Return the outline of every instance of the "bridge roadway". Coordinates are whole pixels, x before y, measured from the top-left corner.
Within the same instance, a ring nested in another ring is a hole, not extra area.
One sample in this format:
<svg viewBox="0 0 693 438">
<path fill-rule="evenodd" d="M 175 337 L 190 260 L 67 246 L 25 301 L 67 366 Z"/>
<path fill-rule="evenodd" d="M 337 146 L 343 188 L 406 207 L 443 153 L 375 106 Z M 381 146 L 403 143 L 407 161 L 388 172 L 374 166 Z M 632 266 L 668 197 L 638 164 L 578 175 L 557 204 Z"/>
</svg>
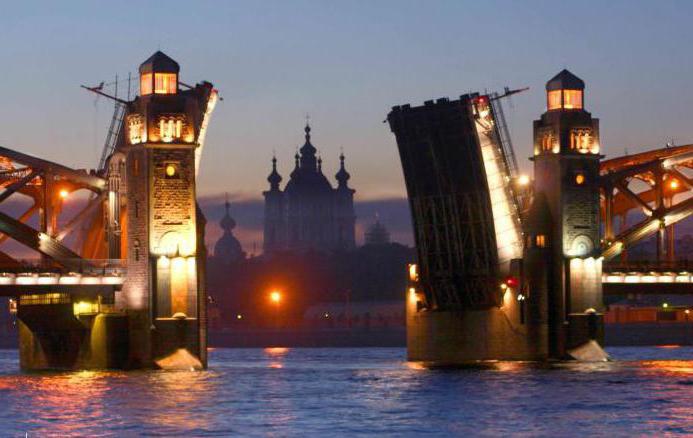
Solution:
<svg viewBox="0 0 693 438">
<path fill-rule="evenodd" d="M 41 261 L 23 261 L 16 265 L 10 266 L 0 266 L 0 296 L 15 297 L 28 294 L 59 293 L 67 293 L 74 297 L 93 297 L 101 296 L 108 300 L 112 297 L 114 292 L 120 289 L 125 279 L 126 273 L 126 268 L 122 260 L 97 260 L 82 259 L 68 264 L 72 269 L 57 266 L 53 263 Z"/>
<path fill-rule="evenodd" d="M 653 262 L 647 261 L 619 263 L 605 263 L 602 279 L 603 291 L 604 295 L 623 295 L 632 294 L 655 295 L 688 294 L 693 294 L 693 263 L 684 260 L 672 262 Z"/>
</svg>

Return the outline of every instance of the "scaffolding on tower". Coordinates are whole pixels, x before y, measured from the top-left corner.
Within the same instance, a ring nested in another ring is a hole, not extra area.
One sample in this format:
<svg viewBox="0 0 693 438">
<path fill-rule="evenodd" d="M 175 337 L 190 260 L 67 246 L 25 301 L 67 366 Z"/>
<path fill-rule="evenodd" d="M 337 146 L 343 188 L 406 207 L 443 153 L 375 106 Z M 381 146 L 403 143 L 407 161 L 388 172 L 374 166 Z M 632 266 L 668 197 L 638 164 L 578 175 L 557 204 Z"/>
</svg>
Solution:
<svg viewBox="0 0 693 438">
<path fill-rule="evenodd" d="M 126 111 L 126 101 L 118 100 L 118 77 L 116 74 L 114 96 L 115 94 L 114 105 L 114 110 L 113 114 L 104 145 L 98 167 L 99 172 L 100 171 L 104 170 L 108 157 L 113 153 L 118 142 L 120 133 L 122 128 L 123 121 Z M 129 101 L 131 84 L 131 75 L 128 73 L 128 82 L 127 101 Z"/>
</svg>

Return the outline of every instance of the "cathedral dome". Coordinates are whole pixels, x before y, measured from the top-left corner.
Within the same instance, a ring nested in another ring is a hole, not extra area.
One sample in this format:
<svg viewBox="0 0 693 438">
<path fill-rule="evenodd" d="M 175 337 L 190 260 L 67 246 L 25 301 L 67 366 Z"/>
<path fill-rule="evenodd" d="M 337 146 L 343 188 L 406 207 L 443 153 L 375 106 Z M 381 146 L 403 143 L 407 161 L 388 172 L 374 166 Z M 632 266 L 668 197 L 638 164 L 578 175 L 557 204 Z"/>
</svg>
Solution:
<svg viewBox="0 0 693 438">
<path fill-rule="evenodd" d="M 333 189 L 329 182 L 321 170 L 321 160 L 316 157 L 317 149 L 312 145 L 310 133 L 311 129 L 309 125 L 305 126 L 305 143 L 300 149 L 300 155 L 296 154 L 296 166 L 290 175 L 290 179 L 285 187 L 285 191 L 290 194 L 299 192 L 312 194 L 321 193 L 330 193 Z"/>
<path fill-rule="evenodd" d="M 272 171 L 268 177 L 267 180 L 270 184 L 271 188 L 276 189 L 278 189 L 280 183 L 281 183 L 282 179 L 281 175 L 277 172 L 276 165 L 277 160 L 275 155 L 272 159 Z"/>
<path fill-rule="evenodd" d="M 349 179 L 350 179 L 350 174 L 346 171 L 344 163 L 345 157 L 343 153 L 341 153 L 339 159 L 340 157 L 340 168 L 335 177 L 338 182 L 339 187 L 346 187 Z"/>
<path fill-rule="evenodd" d="M 236 224 L 235 220 L 230 216 L 229 209 L 230 205 L 227 199 L 225 206 L 226 211 L 224 216 L 220 221 L 220 226 L 224 231 L 223 235 L 216 243 L 214 247 L 214 257 L 218 260 L 230 263 L 240 260 L 245 259 L 245 254 L 239 241 L 233 234 L 232 230 L 235 228 Z"/>
<path fill-rule="evenodd" d="M 304 129 L 305 133 L 305 141 L 304 145 L 300 149 L 301 156 L 306 155 L 316 155 L 317 150 L 312 144 L 310 140 L 311 138 L 310 133 L 312 128 L 307 124 Z"/>
<path fill-rule="evenodd" d="M 378 218 L 376 218 L 376 222 L 371 225 L 365 232 L 365 245 L 385 245 L 390 243 L 390 234 L 386 227 L 382 224 L 380 222 Z"/>
</svg>

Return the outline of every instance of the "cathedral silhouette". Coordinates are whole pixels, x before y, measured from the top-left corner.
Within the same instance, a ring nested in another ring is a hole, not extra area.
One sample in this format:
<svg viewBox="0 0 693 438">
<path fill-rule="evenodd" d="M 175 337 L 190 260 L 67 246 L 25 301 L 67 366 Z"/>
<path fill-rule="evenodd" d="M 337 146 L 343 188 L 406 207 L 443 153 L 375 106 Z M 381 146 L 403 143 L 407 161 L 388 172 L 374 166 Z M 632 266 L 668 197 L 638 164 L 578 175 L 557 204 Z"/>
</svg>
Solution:
<svg viewBox="0 0 693 438">
<path fill-rule="evenodd" d="M 355 245 L 355 216 L 353 202 L 354 190 L 347 185 L 351 175 L 345 170 L 344 153 L 340 154 L 340 168 L 335 177 L 338 186 L 334 189 L 322 171 L 322 159 L 316 155 L 317 150 L 311 142 L 311 127 L 307 124 L 305 128 L 305 142 L 295 157 L 295 166 L 284 189 L 279 189 L 282 178 L 277 169 L 275 156 L 272 160 L 272 171 L 267 179 L 271 188 L 264 192 L 265 202 L 264 233 L 264 253 L 269 254 L 279 251 L 301 251 L 312 250 L 327 251 L 353 249 Z"/>
</svg>

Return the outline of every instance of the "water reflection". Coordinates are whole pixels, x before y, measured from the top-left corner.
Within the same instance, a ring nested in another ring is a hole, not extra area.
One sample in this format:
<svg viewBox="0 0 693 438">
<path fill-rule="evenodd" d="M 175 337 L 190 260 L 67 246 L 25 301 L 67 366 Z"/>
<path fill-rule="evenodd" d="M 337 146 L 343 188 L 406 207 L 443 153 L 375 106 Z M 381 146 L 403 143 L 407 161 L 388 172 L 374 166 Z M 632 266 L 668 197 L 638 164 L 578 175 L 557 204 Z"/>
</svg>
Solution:
<svg viewBox="0 0 693 438">
<path fill-rule="evenodd" d="M 610 350 L 616 361 L 607 363 L 554 363 L 490 362 L 467 368 L 432 368 L 425 363 L 404 361 L 403 349 L 292 349 L 278 348 L 235 350 L 217 349 L 210 356 L 210 370 L 197 372 L 89 372 L 38 374 L 19 374 L 16 369 L 16 352 L 0 352 L 0 422 L 3 435 L 28 436 L 130 436 L 153 435 L 173 436 L 232 435 L 344 435 L 377 434 L 404 436 L 427 433 L 436 436 L 483 435 L 642 435 L 693 434 L 693 347 Z"/>
<path fill-rule="evenodd" d="M 113 372 L 101 372 L 83 371 L 70 373 L 44 373 L 21 376 L 0 375 L 0 387 L 7 392 L 15 394 L 17 398 L 8 404 L 3 404 L 15 415 L 21 418 L 28 412 L 33 414 L 26 418 L 26 429 L 42 435 L 51 434 L 64 435 L 81 434 L 86 424 L 99 425 L 106 414 L 102 400 L 113 384 L 123 377 L 123 373 Z"/>
</svg>

